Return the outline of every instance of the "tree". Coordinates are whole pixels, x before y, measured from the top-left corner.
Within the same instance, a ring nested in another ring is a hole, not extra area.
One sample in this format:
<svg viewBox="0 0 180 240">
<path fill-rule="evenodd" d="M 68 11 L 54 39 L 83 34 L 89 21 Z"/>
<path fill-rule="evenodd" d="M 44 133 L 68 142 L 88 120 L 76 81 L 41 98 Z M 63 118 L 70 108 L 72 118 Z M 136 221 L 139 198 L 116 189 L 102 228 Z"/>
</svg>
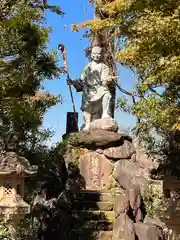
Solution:
<svg viewBox="0 0 180 240">
<path fill-rule="evenodd" d="M 37 147 L 38 143 L 46 138 L 48 132 L 41 131 L 40 128 L 44 114 L 48 108 L 54 105 L 59 101 L 59 97 L 52 96 L 50 93 L 40 92 L 45 79 L 51 79 L 59 76 L 59 70 L 56 64 L 57 60 L 55 52 L 47 52 L 47 45 L 50 28 L 44 26 L 44 13 L 45 9 L 49 9 L 61 15 L 64 13 L 57 7 L 48 5 L 47 1 L 31 0 L 16 0 L 12 1 L 8 0 L 2 0 L 0 8 L 0 29 L 1 33 L 0 38 L 0 117 L 0 128 L 1 136 L 5 133 L 12 127 L 21 134 L 22 142 L 30 148 Z"/>
<path fill-rule="evenodd" d="M 179 19 L 180 15 L 179 0 L 159 0 L 155 1 L 151 0 L 144 1 L 140 0 L 96 0 L 95 3 L 100 15 L 105 17 L 92 20 L 83 23 L 78 27 L 89 27 L 92 33 L 95 34 L 100 31 L 108 30 L 111 34 L 108 41 L 115 43 L 115 48 L 112 54 L 117 64 L 120 64 L 132 70 L 136 75 L 137 79 L 135 91 L 131 93 L 120 87 L 121 92 L 132 97 L 133 103 L 130 107 L 126 105 L 126 99 L 122 98 L 118 100 L 118 105 L 123 109 L 134 114 L 137 118 L 137 124 L 136 128 L 138 135 L 146 141 L 148 149 L 151 145 L 151 149 L 159 149 L 158 153 L 162 152 L 165 164 L 160 167 L 160 172 L 176 176 L 179 175 L 180 130 L 180 76 L 180 37 L 180 24 Z M 161 144 L 157 146 L 157 141 L 152 139 L 150 135 L 152 128 L 156 133 L 161 135 L 162 139 Z"/>
<path fill-rule="evenodd" d="M 111 53 L 116 57 L 117 62 L 133 70 L 137 76 L 136 93 L 131 94 L 136 97 L 136 102 L 131 109 L 133 113 L 141 120 L 138 127 L 142 130 L 146 130 L 152 127 L 156 129 L 158 132 L 167 134 L 179 128 L 180 118 L 179 120 L 180 110 L 180 105 L 179 98 L 180 94 L 179 79 L 180 59 L 179 61 L 180 45 L 179 37 L 180 33 L 180 28 L 179 15 L 180 17 L 179 1 L 170 0 L 162 1 L 161 0 L 155 1 L 150 0 L 146 1 L 138 0 L 100 0 L 96 2 L 98 10 L 101 14 L 107 16 L 103 19 L 97 19 L 85 22 L 80 27 L 90 26 L 92 32 L 97 32 L 103 29 L 114 29 L 109 40 L 117 43 L 115 52 Z"/>
<path fill-rule="evenodd" d="M 62 69 L 57 68 L 57 57 L 56 52 L 47 52 L 47 44 L 51 28 L 45 27 L 44 11 L 49 10 L 56 12 L 57 14 L 64 15 L 58 6 L 51 6 L 44 0 L 2 0 L 0 6 L 0 29 L 1 33 L 0 38 L 0 137 L 3 138 L 6 133 L 11 129 L 20 133 L 22 154 L 33 164 L 38 165 L 38 174 L 32 179 L 26 181 L 25 190 L 25 195 L 26 201 L 31 202 L 37 186 L 43 192 L 41 185 L 48 185 L 48 188 L 50 197 L 59 195 L 64 185 L 64 178 L 66 171 L 62 157 L 58 155 L 58 150 L 51 149 L 43 143 L 47 140 L 52 133 L 48 130 L 42 130 L 41 127 L 44 114 L 47 110 L 61 100 L 58 96 L 54 96 L 47 92 L 43 92 L 43 84 L 45 79 L 51 80 L 59 76 Z M 37 231 L 39 227 L 37 222 L 34 230 L 32 226 L 31 216 L 27 216 L 23 223 L 28 225 L 20 229 L 20 233 L 23 234 L 23 239 L 28 239 L 36 237 Z M 51 182 L 56 190 L 53 193 Z M 42 210 L 39 214 L 41 219 L 43 212 Z M 2 148 L 0 154 L 3 154 Z"/>
</svg>

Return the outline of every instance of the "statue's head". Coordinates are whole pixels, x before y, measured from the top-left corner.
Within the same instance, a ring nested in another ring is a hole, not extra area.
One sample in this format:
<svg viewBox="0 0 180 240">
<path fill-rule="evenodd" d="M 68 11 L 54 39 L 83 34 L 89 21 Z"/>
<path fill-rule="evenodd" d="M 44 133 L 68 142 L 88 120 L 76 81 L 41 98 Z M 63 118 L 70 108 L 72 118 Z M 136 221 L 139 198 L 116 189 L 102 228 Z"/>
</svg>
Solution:
<svg viewBox="0 0 180 240">
<path fill-rule="evenodd" d="M 92 61 L 93 59 L 96 63 L 97 62 L 101 61 L 102 57 L 102 51 L 103 49 L 102 48 L 98 46 L 94 46 L 92 49 L 91 54 Z"/>
</svg>

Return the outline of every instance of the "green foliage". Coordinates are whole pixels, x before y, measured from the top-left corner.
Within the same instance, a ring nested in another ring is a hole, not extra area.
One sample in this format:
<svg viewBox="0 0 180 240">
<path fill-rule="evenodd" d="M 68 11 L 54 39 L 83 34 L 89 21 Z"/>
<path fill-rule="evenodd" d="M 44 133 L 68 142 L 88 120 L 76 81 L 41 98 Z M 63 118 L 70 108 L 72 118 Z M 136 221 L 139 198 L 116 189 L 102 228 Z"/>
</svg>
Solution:
<svg viewBox="0 0 180 240">
<path fill-rule="evenodd" d="M 59 76 L 60 71 L 57 65 L 57 53 L 47 51 L 47 44 L 49 37 L 50 29 L 45 27 L 44 26 L 44 9 L 51 9 L 55 11 L 56 7 L 47 5 L 46 1 L 26 0 L 15 1 L 3 0 L 0 9 L 0 15 L 2 18 L 0 22 L 0 29 L 1 33 L 0 38 L 0 110 L 0 127 L 1 135 L 11 126 L 13 125 L 14 129 L 20 132 L 23 141 L 28 141 L 29 137 L 32 141 L 32 136 L 40 133 L 39 127 L 41 126 L 44 114 L 48 109 L 60 101 L 59 97 L 55 97 L 47 93 L 38 94 L 42 87 L 45 79 L 52 79 Z M 59 14 L 63 14 L 60 10 L 57 10 Z"/>
<path fill-rule="evenodd" d="M 33 217 L 29 215 L 25 217 L 26 218 L 22 220 L 18 226 L 17 231 L 19 238 L 19 239 L 28 240 L 35 240 L 38 238 L 36 237 L 39 225 L 39 222 L 35 219 L 33 219 Z"/>
<path fill-rule="evenodd" d="M 79 166 L 80 157 L 84 155 L 88 152 L 88 150 L 84 148 L 73 148 L 71 149 L 72 161 L 73 163 L 77 165 L 75 166 Z"/>
<path fill-rule="evenodd" d="M 144 202 L 147 214 L 150 217 L 155 217 L 159 215 L 160 214 L 160 210 L 162 210 L 164 202 L 163 192 L 162 191 L 162 185 L 154 184 L 156 183 L 150 183 L 146 189 L 144 196 Z"/>
<path fill-rule="evenodd" d="M 42 180 L 42 169 L 56 169 L 53 171 L 60 171 L 52 165 L 58 164 L 59 167 L 61 163 L 56 153 L 47 147 L 45 143 L 48 138 L 52 136 L 52 132 L 41 128 L 44 115 L 49 108 L 62 101 L 60 96 L 54 96 L 47 92 L 43 92 L 43 85 L 45 80 L 52 80 L 60 76 L 61 70 L 57 66 L 57 51 L 48 52 L 47 45 L 49 38 L 50 28 L 45 26 L 45 11 L 50 10 L 61 15 L 64 14 L 58 6 L 50 6 L 46 0 L 1 0 L 0 9 L 0 98 L 0 136 L 1 138 L 11 129 L 19 132 L 21 137 L 20 147 L 21 151 L 20 154 L 24 156 L 33 164 L 38 165 L 39 169 L 38 175 L 33 179 L 27 180 L 25 187 L 25 199 L 29 204 L 32 199 L 34 191 Z M 28 215 L 28 218 L 23 222 L 28 224 L 19 230 L 23 235 L 22 239 L 28 239 L 23 236 L 31 238 L 36 235 Z M 2 222 L 0 230 L 2 235 L 6 235 L 7 222 Z M 48 176 L 43 176 L 43 180 Z"/>
<path fill-rule="evenodd" d="M 116 45 L 115 52 L 112 53 L 117 62 L 129 68 L 135 72 L 137 77 L 136 93 L 135 101 L 131 109 L 133 114 L 140 120 L 138 127 L 142 132 L 152 127 L 162 134 L 167 134 L 179 128 L 180 114 L 180 89 L 179 85 L 180 65 L 180 24 L 179 20 L 180 14 L 180 1 L 170 0 L 163 1 L 159 0 L 155 1 L 151 0 L 146 1 L 138 0 L 95 0 L 96 10 L 101 17 L 94 20 L 88 21 L 80 25 L 80 27 L 90 27 L 93 33 L 97 33 L 102 30 L 107 29 L 111 34 L 109 41 L 115 41 Z M 118 104 L 118 106 L 129 112 L 129 107 L 125 107 L 125 101 L 121 99 Z"/>
<path fill-rule="evenodd" d="M 6 237 L 10 237 L 10 234 L 7 223 L 5 221 L 1 220 L 0 225 L 0 236 Z"/>
<path fill-rule="evenodd" d="M 118 98 L 116 104 L 116 108 L 119 109 L 123 110 L 125 112 L 130 113 L 131 111 L 131 107 L 128 103 L 128 101 L 126 97 L 124 96 L 122 96 Z"/>
<path fill-rule="evenodd" d="M 117 183 L 113 176 L 111 174 L 109 177 L 109 183 L 107 187 L 106 187 L 108 190 L 112 190 L 117 188 Z M 113 193 L 112 192 L 112 194 L 113 194 Z"/>
<path fill-rule="evenodd" d="M 12 231 L 14 231 L 14 225 L 12 224 L 13 220 L 12 222 L 13 215 L 9 214 L 7 214 L 3 216 L 4 217 L 0 219 L 0 236 L 9 238 L 10 240 L 12 236 Z"/>
</svg>

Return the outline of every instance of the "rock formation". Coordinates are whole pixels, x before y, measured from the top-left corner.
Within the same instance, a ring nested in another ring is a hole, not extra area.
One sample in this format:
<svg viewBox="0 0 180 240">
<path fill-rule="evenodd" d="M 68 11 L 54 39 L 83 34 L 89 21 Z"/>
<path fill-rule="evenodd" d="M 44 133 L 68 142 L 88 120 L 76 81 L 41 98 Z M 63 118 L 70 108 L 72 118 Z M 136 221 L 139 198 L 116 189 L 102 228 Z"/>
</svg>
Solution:
<svg viewBox="0 0 180 240">
<path fill-rule="evenodd" d="M 108 191 L 115 194 L 113 212 L 114 210 L 113 230 L 109 236 L 108 239 L 120 240 L 164 240 L 165 236 L 163 230 L 163 224 L 151 219 L 147 219 L 142 197 L 148 184 L 152 181 L 150 178 L 150 170 L 156 167 L 152 159 L 148 157 L 144 154 L 136 150 L 131 137 L 117 132 L 116 123 L 108 125 L 107 121 L 103 124 L 104 119 L 100 119 L 98 122 L 98 126 L 96 127 L 95 121 L 91 123 L 93 126 L 91 131 L 87 132 L 82 132 L 74 134 L 70 137 L 69 144 L 70 144 L 69 159 L 71 155 L 70 153 L 72 149 L 81 149 L 84 153 L 79 155 L 77 158 L 77 162 L 81 175 L 85 181 L 85 191 L 94 192 Z M 106 235 L 101 235 L 103 236 L 96 239 L 107 239 Z"/>
</svg>

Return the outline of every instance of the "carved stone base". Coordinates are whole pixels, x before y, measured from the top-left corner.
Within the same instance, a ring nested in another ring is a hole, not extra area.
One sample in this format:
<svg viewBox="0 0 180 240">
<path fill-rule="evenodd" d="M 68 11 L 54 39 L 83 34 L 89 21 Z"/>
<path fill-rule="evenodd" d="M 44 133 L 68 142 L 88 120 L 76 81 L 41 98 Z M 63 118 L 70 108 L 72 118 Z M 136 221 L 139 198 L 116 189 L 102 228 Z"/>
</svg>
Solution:
<svg viewBox="0 0 180 240">
<path fill-rule="evenodd" d="M 102 119 L 99 119 L 95 120 L 89 124 L 89 128 L 88 131 L 91 131 L 89 132 L 96 130 L 103 130 L 108 131 L 117 132 L 119 128 L 117 123 L 114 119 L 110 118 L 106 118 Z M 82 131 L 84 131 L 83 128 Z"/>
</svg>

